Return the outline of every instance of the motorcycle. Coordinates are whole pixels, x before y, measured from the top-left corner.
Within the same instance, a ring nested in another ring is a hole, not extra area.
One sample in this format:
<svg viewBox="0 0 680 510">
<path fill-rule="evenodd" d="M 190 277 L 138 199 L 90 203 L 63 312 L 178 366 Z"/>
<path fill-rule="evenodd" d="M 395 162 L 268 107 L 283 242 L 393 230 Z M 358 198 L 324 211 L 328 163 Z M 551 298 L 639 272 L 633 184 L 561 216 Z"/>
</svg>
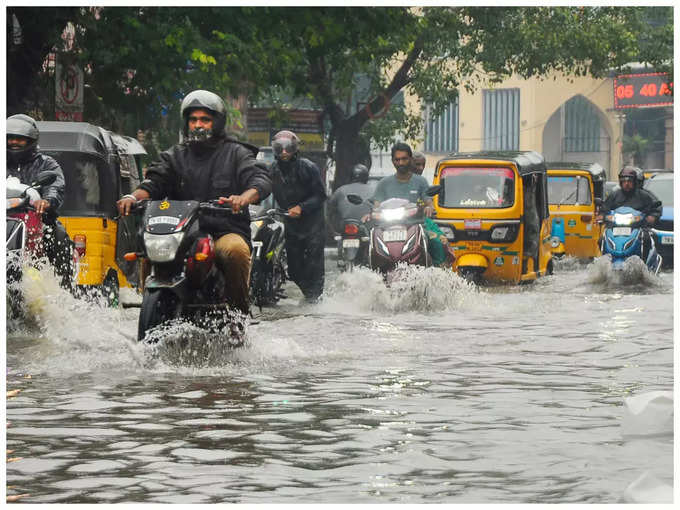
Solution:
<svg viewBox="0 0 680 510">
<path fill-rule="evenodd" d="M 605 228 L 601 243 L 601 250 L 603 254 L 610 254 L 612 261 L 612 269 L 617 270 L 622 270 L 626 260 L 633 256 L 637 256 L 642 260 L 643 238 L 644 233 L 642 227 L 645 221 L 644 213 L 629 207 L 619 207 L 604 218 Z M 662 258 L 657 251 L 653 236 L 650 236 L 650 248 L 645 263 L 650 272 L 657 274 L 662 263 Z"/>
<path fill-rule="evenodd" d="M 424 229 L 423 202 L 413 203 L 401 198 L 391 198 L 381 203 L 379 207 L 373 209 L 371 213 L 373 224 L 369 236 L 368 261 L 369 267 L 373 270 L 379 270 L 384 276 L 394 270 L 399 263 L 403 263 L 428 267 L 432 265 L 432 260 L 428 250 L 428 238 Z M 441 186 L 433 186 L 428 189 L 427 196 L 434 196 L 441 190 Z M 360 204 L 363 200 L 357 195 L 352 194 L 347 197 L 349 201 L 355 204 Z"/>
<path fill-rule="evenodd" d="M 285 297 L 282 291 L 282 287 L 286 280 L 287 270 L 284 233 L 284 224 L 279 220 L 288 216 L 288 212 L 275 209 L 269 209 L 251 217 L 252 259 L 250 286 L 251 301 L 260 308 L 265 305 L 274 305 L 280 298 Z"/>
<path fill-rule="evenodd" d="M 343 223 L 342 233 L 333 238 L 337 241 L 338 257 L 338 266 L 345 270 L 351 270 L 356 264 L 367 264 L 368 252 L 370 237 L 370 233 L 365 224 L 358 220 L 352 219 L 345 219 Z"/>
<path fill-rule="evenodd" d="M 143 218 L 140 232 L 142 251 L 125 254 L 125 260 L 132 261 L 142 257 L 149 259 L 151 270 L 145 282 L 138 325 L 138 340 L 154 341 L 146 338 L 149 330 L 175 319 L 189 320 L 199 326 L 215 327 L 219 330 L 226 326 L 232 328 L 232 343 L 235 347 L 243 343 L 243 332 L 233 330 L 240 325 L 228 316 L 225 289 L 228 283 L 216 265 L 216 256 L 213 236 L 201 229 L 201 218 L 205 215 L 234 214 L 229 206 L 216 200 L 206 202 L 173 200 L 151 201 L 142 201 L 133 208 L 133 213 L 140 214 L 143 210 Z"/>
<path fill-rule="evenodd" d="M 41 199 L 40 191 L 42 187 L 52 184 L 58 176 L 55 172 L 46 171 L 39 174 L 34 182 L 29 185 L 23 184 L 17 177 L 8 177 L 6 183 L 6 251 L 7 287 L 8 309 L 12 317 L 21 317 L 23 297 L 19 285 L 22 279 L 25 263 L 34 264 L 45 255 L 42 242 L 45 228 L 41 215 L 37 213 L 31 203 Z"/>
</svg>

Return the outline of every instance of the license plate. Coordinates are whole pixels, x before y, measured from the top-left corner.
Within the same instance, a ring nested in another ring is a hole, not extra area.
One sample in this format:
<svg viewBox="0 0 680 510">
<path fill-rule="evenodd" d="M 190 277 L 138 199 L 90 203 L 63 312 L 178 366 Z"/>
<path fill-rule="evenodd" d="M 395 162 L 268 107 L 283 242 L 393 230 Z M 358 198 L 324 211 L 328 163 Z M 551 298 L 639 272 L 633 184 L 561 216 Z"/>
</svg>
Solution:
<svg viewBox="0 0 680 510">
<path fill-rule="evenodd" d="M 358 248 L 360 244 L 360 240 L 358 239 L 343 239 L 342 246 L 346 248 Z"/>
<path fill-rule="evenodd" d="M 612 234 L 615 236 L 627 236 L 631 234 L 631 227 L 614 227 L 612 230 Z"/>
<path fill-rule="evenodd" d="M 665 236 L 661 237 L 661 244 L 674 244 L 674 237 L 672 236 Z"/>
<path fill-rule="evenodd" d="M 464 228 L 467 230 L 481 230 L 482 226 L 482 224 L 481 219 L 468 219 L 464 220 Z"/>
<path fill-rule="evenodd" d="M 407 233 L 405 229 L 400 229 L 398 230 L 387 230 L 383 232 L 383 241 L 388 242 L 406 241 L 406 234 Z"/>
</svg>

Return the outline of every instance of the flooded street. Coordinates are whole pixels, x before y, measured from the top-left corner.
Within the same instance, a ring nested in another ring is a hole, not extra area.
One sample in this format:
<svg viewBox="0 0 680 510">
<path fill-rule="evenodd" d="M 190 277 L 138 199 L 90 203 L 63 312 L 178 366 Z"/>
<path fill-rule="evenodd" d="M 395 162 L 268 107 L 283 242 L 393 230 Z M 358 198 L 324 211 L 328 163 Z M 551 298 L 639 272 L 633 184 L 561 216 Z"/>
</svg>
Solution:
<svg viewBox="0 0 680 510">
<path fill-rule="evenodd" d="M 440 269 L 411 268 L 395 286 L 387 289 L 379 276 L 364 269 L 339 275 L 331 249 L 327 251 L 326 295 L 320 304 L 299 306 L 300 291 L 288 283 L 288 298 L 256 315 L 259 321 L 249 327 L 247 347 L 234 350 L 202 343 L 197 335 L 181 353 L 169 345 L 143 346 L 136 343 L 138 309 L 109 309 L 74 300 L 47 282 L 27 290 L 35 319 L 34 325 L 7 333 L 7 494 L 25 503 L 611 503 L 621 502 L 625 489 L 647 470 L 669 486 L 673 483 L 673 434 L 663 433 L 624 435 L 625 397 L 673 389 L 673 271 L 635 283 L 615 281 L 602 260 L 586 266 L 564 260 L 553 275 L 526 286 L 477 288 Z"/>
</svg>

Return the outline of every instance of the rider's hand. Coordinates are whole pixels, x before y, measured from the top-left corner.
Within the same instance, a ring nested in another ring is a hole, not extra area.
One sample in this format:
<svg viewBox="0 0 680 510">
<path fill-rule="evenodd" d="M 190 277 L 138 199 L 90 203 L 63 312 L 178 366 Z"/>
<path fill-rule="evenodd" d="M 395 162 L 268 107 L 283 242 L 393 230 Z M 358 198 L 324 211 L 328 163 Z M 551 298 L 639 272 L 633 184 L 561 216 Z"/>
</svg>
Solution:
<svg viewBox="0 0 680 510">
<path fill-rule="evenodd" d="M 369 213 L 367 214 L 366 214 L 361 218 L 361 222 L 363 223 L 367 223 L 371 218 L 371 214 Z"/>
<path fill-rule="evenodd" d="M 432 217 L 434 213 L 434 209 L 433 206 L 429 205 L 428 205 L 424 207 L 423 211 L 425 216 L 429 218 L 431 218 Z"/>
<path fill-rule="evenodd" d="M 136 201 L 128 197 L 124 197 L 119 200 L 116 203 L 120 215 L 125 216 L 129 215 L 131 209 L 136 202 Z"/>
<path fill-rule="evenodd" d="M 604 219 L 602 214 L 597 214 L 595 217 L 596 224 L 597 223 L 602 223 Z"/>
<path fill-rule="evenodd" d="M 646 221 L 650 226 L 654 224 L 656 220 L 657 219 L 653 216 L 650 215 L 645 217 Z"/>
<path fill-rule="evenodd" d="M 42 214 L 46 212 L 50 207 L 51 205 L 49 201 L 44 199 L 40 199 L 40 200 L 33 201 L 31 204 L 35 209 L 38 214 Z"/>
<path fill-rule="evenodd" d="M 296 218 L 302 215 L 302 209 L 300 205 L 296 205 L 288 210 L 288 212 L 290 216 Z"/>
<path fill-rule="evenodd" d="M 244 208 L 248 207 L 249 202 L 246 198 L 241 195 L 232 195 L 228 197 L 219 197 L 219 203 L 222 204 L 226 203 L 231 206 L 233 213 L 239 213 L 243 207 Z"/>
</svg>

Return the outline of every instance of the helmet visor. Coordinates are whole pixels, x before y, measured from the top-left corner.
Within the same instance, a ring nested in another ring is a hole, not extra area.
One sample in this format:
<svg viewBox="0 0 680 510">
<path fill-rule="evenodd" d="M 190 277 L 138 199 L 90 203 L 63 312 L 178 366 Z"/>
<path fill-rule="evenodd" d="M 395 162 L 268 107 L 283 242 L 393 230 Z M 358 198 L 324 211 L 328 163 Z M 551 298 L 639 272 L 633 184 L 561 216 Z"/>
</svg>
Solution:
<svg viewBox="0 0 680 510">
<path fill-rule="evenodd" d="M 272 146 L 274 154 L 278 156 L 282 154 L 284 149 L 287 154 L 294 154 L 298 149 L 298 145 L 296 141 L 292 139 L 288 138 L 281 138 L 272 142 Z"/>
</svg>

